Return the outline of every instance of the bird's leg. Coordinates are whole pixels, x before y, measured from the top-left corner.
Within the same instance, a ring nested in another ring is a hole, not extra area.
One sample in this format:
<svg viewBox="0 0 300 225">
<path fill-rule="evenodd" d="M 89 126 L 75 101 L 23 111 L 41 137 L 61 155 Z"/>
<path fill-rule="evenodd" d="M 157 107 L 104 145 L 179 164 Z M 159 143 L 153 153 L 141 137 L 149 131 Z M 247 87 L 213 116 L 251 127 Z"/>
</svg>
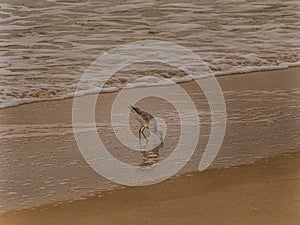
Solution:
<svg viewBox="0 0 300 225">
<path fill-rule="evenodd" d="M 141 131 L 142 134 L 146 140 L 147 144 L 148 142 L 148 140 L 144 133 L 145 127 L 143 127 Z"/>
<path fill-rule="evenodd" d="M 139 138 L 140 148 L 142 148 L 141 137 L 142 129 L 145 127 L 141 126 L 139 130 Z M 144 153 L 144 151 L 141 151 L 141 153 Z"/>
<path fill-rule="evenodd" d="M 143 131 L 141 131 L 143 127 L 142 125 L 139 130 L 139 139 L 141 142 L 141 132 Z"/>
</svg>

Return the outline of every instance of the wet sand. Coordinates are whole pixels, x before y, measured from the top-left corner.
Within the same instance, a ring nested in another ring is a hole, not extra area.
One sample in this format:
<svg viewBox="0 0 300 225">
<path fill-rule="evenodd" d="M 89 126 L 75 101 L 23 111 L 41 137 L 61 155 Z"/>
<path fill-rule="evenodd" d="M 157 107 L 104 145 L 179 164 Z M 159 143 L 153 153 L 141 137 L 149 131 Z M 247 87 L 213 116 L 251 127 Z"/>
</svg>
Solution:
<svg viewBox="0 0 300 225">
<path fill-rule="evenodd" d="M 34 103 L 0 110 L 1 137 L 0 141 L 1 155 L 0 188 L 1 212 L 8 212 L 0 216 L 1 224 L 138 224 L 296 224 L 299 208 L 298 153 L 290 153 L 299 151 L 300 105 L 300 86 L 299 68 L 217 77 L 223 90 L 227 105 L 228 123 L 226 134 L 222 148 L 216 159 L 207 172 L 195 173 L 205 147 L 210 130 L 208 106 L 203 95 L 193 82 L 183 83 L 182 87 L 193 97 L 197 108 L 201 111 L 201 140 L 192 159 L 180 173 L 191 173 L 192 177 L 184 175 L 169 180 L 163 183 L 147 187 L 123 189 L 101 177 L 91 169 L 82 157 L 76 145 L 72 131 L 72 99 Z M 99 133 L 113 155 L 128 163 L 137 164 L 142 162 L 142 156 L 123 147 L 112 134 L 112 130 L 109 126 L 110 118 L 110 107 L 117 93 L 102 94 L 96 109 L 96 120 Z M 171 129 L 167 136 L 161 157 L 166 158 L 176 143 L 178 132 L 178 118 L 169 104 L 151 98 L 139 103 L 141 107 L 165 119 Z M 228 167 L 254 163 L 265 158 L 272 158 L 284 154 L 292 155 L 259 162 L 258 164 L 229 168 Z M 38 207 L 39 208 L 16 212 L 17 209 Z M 39 206 L 47 204 L 56 204 L 62 202 L 61 206 Z M 139 128 L 137 122 L 132 122 L 134 130 Z M 87 197 L 100 195 L 104 197 Z"/>
<path fill-rule="evenodd" d="M 281 155 L 268 160 L 262 160 L 254 164 L 224 169 L 218 169 L 208 170 L 202 173 L 198 172 L 184 175 L 152 186 L 144 187 L 128 188 L 104 193 L 102 197 L 91 197 L 85 200 L 70 203 L 66 202 L 55 206 L 49 205 L 37 208 L 3 214 L 0 218 L 0 225 L 56 225 L 63 224 L 76 225 L 86 224 L 90 225 L 103 224 L 109 225 L 121 224 L 126 225 L 155 224 L 193 225 L 198 224 L 209 225 L 216 224 L 220 225 L 237 224 L 242 225 L 265 224 L 280 225 L 285 224 L 294 225 L 299 224 L 300 216 L 300 166 L 300 152 L 292 154 Z"/>
</svg>

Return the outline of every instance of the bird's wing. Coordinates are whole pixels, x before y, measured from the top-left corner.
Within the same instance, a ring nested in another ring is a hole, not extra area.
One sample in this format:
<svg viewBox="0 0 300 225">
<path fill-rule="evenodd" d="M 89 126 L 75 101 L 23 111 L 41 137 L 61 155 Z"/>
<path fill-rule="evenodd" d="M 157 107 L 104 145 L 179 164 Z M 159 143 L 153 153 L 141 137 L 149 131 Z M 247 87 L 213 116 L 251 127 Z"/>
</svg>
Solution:
<svg viewBox="0 0 300 225">
<path fill-rule="evenodd" d="M 153 117 L 151 114 L 150 114 L 144 111 L 140 110 L 140 115 L 145 121 L 149 121 L 154 118 Z"/>
</svg>

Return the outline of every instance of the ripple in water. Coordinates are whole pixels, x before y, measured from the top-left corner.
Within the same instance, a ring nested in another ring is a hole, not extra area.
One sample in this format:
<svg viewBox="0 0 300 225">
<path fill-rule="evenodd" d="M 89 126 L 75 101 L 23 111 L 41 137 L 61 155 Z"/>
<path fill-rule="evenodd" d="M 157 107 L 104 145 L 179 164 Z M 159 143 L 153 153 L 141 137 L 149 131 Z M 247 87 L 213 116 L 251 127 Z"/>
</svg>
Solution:
<svg viewBox="0 0 300 225">
<path fill-rule="evenodd" d="M 188 1 L 184 3 L 171 3 L 167 1 L 123 1 L 117 3 L 113 1 L 104 2 L 94 1 L 73 2 L 51 0 L 35 2 L 27 1 L 2 1 L 0 5 L 1 9 L 0 16 L 1 31 L 0 38 L 1 51 L 0 70 L 0 107 L 5 107 L 22 103 L 50 99 L 66 98 L 72 96 L 79 79 L 87 67 L 103 52 L 119 45 L 134 41 L 151 39 L 169 41 L 185 46 L 200 55 L 215 74 L 223 74 L 285 67 L 299 64 L 299 37 L 300 5 L 299 1 L 270 1 L 258 2 L 237 0 L 215 1 Z M 129 82 L 138 75 L 133 69 L 119 74 L 107 85 L 119 88 L 124 83 Z M 86 91 L 91 90 L 98 86 L 96 82 L 86 84 Z M 161 76 L 166 76 L 167 72 L 157 72 Z M 180 76 L 176 72 L 173 76 Z"/>
</svg>

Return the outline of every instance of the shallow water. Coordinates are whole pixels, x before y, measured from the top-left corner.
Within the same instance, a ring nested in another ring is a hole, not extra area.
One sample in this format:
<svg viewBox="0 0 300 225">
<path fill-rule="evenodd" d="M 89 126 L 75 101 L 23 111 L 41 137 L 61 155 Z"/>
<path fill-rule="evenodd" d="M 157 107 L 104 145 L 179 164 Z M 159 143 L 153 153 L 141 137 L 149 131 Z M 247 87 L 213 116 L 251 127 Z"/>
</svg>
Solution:
<svg viewBox="0 0 300 225">
<path fill-rule="evenodd" d="M 268 0 L 262 2 L 238 0 L 214 1 L 206 0 L 198 1 L 170 2 L 165 0 L 157 1 L 63 1 L 56 0 L 40 1 L 14 1 L 3 0 L 0 4 L 0 24 L 1 28 L 0 41 L 0 108 L 18 104 L 49 99 L 71 97 L 76 88 L 77 82 L 90 64 L 100 55 L 114 47 L 134 41 L 145 40 L 162 40 L 176 43 L 190 49 L 199 55 L 215 74 L 222 74 L 287 67 L 293 65 L 299 64 L 299 46 L 300 5 L 299 1 L 291 1 Z M 161 71 L 157 68 L 142 72 L 133 68 L 121 72 L 108 83 L 108 87 L 120 87 L 125 83 L 131 82 L 138 76 L 149 76 L 173 78 L 185 76 L 177 72 Z M 86 83 L 85 91 L 93 90 L 99 84 L 95 82 Z M 150 78 L 144 80 L 144 83 L 160 83 Z"/>
</svg>

